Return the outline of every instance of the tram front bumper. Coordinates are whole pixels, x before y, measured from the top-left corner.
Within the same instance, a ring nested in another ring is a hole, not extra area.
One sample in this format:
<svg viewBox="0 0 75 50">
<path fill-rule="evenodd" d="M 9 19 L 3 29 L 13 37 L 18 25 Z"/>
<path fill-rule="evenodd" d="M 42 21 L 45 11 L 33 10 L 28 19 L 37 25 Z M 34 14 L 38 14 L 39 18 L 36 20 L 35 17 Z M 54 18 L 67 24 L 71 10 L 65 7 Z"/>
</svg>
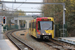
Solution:
<svg viewBox="0 0 75 50">
<path fill-rule="evenodd" d="M 52 35 L 41 35 L 41 38 L 44 39 L 51 39 L 52 37 Z"/>
</svg>

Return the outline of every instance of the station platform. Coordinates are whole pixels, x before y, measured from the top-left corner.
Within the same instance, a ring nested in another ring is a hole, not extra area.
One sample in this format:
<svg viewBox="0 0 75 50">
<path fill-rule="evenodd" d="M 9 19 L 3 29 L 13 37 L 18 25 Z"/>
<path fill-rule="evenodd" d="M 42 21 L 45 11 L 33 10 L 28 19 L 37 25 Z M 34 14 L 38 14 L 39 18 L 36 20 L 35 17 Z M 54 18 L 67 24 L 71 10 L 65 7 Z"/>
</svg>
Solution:
<svg viewBox="0 0 75 50">
<path fill-rule="evenodd" d="M 7 39 L 0 39 L 0 50 L 19 50 Z"/>
<path fill-rule="evenodd" d="M 59 37 L 58 40 L 69 43 L 74 44 L 75 44 L 75 37 Z"/>
</svg>

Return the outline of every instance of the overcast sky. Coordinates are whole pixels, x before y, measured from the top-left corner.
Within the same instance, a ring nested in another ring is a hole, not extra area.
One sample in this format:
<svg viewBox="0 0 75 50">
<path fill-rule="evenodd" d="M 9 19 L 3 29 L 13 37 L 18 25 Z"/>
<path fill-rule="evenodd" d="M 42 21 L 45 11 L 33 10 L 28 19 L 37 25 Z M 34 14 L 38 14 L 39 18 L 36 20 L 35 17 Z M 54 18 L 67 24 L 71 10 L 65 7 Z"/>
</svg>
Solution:
<svg viewBox="0 0 75 50">
<path fill-rule="evenodd" d="M 23 10 L 23 11 L 42 11 L 40 9 L 41 8 L 41 5 L 40 4 L 12 4 L 12 3 L 7 3 L 7 4 L 5 4 L 7 8 L 7 7 L 12 10 L 13 9 Z M 18 1 L 18 2 L 42 2 L 43 0 L 16 0 L 16 1 Z M 4 0 L 4 1 L 15 1 L 15 0 Z M 39 13 L 33 13 L 33 14 L 39 14 Z M 27 14 L 32 14 L 32 13 L 27 13 Z M 12 7 L 14 7 L 12 8 Z M 12 6 L 13 5 L 13 6 Z"/>
</svg>

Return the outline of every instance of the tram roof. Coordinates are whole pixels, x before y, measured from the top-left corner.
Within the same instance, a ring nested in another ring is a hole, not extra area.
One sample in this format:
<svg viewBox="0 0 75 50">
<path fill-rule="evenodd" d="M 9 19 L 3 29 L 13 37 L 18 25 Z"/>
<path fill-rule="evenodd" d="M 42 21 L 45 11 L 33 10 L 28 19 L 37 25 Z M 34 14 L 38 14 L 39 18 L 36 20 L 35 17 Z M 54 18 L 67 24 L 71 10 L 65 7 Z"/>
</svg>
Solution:
<svg viewBox="0 0 75 50">
<path fill-rule="evenodd" d="M 52 19 L 54 22 L 53 17 L 39 17 L 30 21 L 31 22 L 36 22 L 37 19 Z"/>
</svg>

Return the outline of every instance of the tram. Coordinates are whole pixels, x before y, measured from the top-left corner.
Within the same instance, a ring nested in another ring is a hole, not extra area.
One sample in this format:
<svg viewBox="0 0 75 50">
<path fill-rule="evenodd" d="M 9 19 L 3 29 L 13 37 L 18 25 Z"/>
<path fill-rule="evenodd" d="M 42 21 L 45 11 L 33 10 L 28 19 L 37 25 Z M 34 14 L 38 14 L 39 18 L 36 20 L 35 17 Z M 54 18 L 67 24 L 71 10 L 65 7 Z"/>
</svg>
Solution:
<svg viewBox="0 0 75 50">
<path fill-rule="evenodd" d="M 50 39 L 54 38 L 54 18 L 52 17 L 39 17 L 35 19 L 34 19 L 29 22 L 29 34 L 34 37 L 40 39 Z"/>
</svg>

